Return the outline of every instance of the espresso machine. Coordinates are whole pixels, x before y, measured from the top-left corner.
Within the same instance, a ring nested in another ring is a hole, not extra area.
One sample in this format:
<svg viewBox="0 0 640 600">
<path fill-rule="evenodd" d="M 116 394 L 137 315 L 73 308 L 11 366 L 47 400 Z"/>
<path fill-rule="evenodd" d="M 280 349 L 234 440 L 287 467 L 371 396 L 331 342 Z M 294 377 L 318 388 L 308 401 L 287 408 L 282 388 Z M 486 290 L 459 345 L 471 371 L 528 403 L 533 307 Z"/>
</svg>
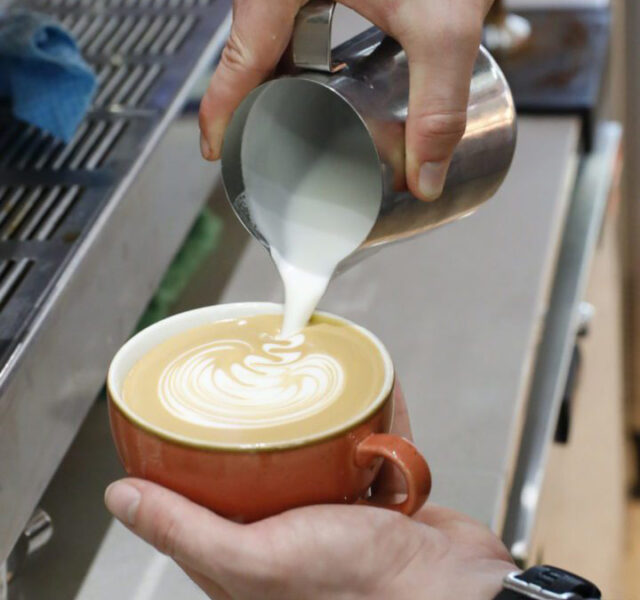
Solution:
<svg viewBox="0 0 640 600">
<path fill-rule="evenodd" d="M 581 117 L 584 148 L 587 152 L 592 150 L 596 124 L 603 107 L 603 91 L 606 80 L 609 51 L 611 17 L 608 3 L 560 3 L 558 8 L 551 3 L 527 3 L 521 8 L 513 8 L 504 0 L 496 0 L 487 18 L 483 42 L 495 57 L 510 85 L 519 114 L 574 114 Z"/>
<path fill-rule="evenodd" d="M 196 144 L 180 143 L 181 153 L 176 153 L 170 125 L 174 123 L 199 76 L 216 59 L 226 38 L 223 25 L 230 12 L 231 0 L 99 0 L 30 0 L 23 2 L 0 2 L 0 7 L 26 8 L 53 16 L 70 31 L 98 80 L 92 107 L 67 145 L 38 129 L 12 117 L 9 105 L 0 102 L 0 599 L 11 598 L 12 578 L 17 582 L 21 568 L 51 536 L 54 528 L 47 514 L 37 506 L 100 391 L 111 355 L 129 336 L 201 209 L 203 200 L 215 182 L 216 171 L 201 160 Z M 180 176 L 167 183 L 157 177 L 178 160 Z M 184 137 L 196 140 L 196 125 Z M 72 529 L 56 535 L 76 535 Z"/>
</svg>

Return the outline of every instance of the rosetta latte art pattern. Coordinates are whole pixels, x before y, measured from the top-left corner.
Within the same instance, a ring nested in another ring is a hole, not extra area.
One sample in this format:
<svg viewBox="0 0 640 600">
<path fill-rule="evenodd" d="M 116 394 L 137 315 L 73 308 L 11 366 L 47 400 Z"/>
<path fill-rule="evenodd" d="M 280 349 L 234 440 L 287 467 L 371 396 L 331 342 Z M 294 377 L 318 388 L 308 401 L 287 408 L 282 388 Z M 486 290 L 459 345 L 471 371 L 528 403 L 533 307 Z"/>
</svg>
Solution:
<svg viewBox="0 0 640 600">
<path fill-rule="evenodd" d="M 178 356 L 165 367 L 158 381 L 158 393 L 163 406 L 175 417 L 198 425 L 226 428 L 244 428 L 272 426 L 297 421 L 322 411 L 339 397 L 344 387 L 344 373 L 340 363 L 326 353 L 303 353 L 301 348 L 305 340 L 304 334 L 299 334 L 284 340 L 268 339 L 256 350 L 255 345 L 234 339 L 216 340 L 191 348 Z"/>
</svg>

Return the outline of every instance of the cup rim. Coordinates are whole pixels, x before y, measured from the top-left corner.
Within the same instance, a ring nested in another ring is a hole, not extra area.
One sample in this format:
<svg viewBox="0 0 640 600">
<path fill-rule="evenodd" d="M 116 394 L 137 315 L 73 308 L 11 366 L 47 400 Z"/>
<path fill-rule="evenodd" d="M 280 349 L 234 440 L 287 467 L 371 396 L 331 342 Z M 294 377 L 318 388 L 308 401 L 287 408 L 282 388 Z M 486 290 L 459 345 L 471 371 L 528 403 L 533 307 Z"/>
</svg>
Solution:
<svg viewBox="0 0 640 600">
<path fill-rule="evenodd" d="M 155 323 L 137 333 L 121 346 L 114 356 L 108 369 L 107 380 L 108 399 L 131 424 L 166 441 L 181 445 L 203 449 L 230 452 L 247 452 L 283 450 L 312 445 L 344 434 L 373 417 L 384 404 L 392 392 L 395 378 L 395 372 L 389 352 L 377 336 L 365 328 L 347 319 L 325 311 L 314 311 L 316 315 L 327 317 L 352 327 L 367 337 L 377 348 L 385 366 L 385 377 L 379 393 L 366 409 L 349 420 L 326 431 L 284 441 L 240 444 L 217 442 L 213 440 L 195 440 L 187 436 L 165 429 L 147 421 L 130 409 L 122 399 L 121 388 L 125 378 L 139 358 L 135 360 L 126 370 L 119 388 L 116 372 L 133 348 L 169 326 L 183 321 L 187 324 L 180 331 L 186 331 L 198 326 L 191 324 L 193 319 L 201 319 L 200 324 L 209 323 L 226 318 L 239 318 L 262 314 L 281 314 L 284 307 L 280 304 L 265 302 L 243 302 L 222 304 L 195 309 L 176 314 Z M 234 316 L 227 314 L 211 320 L 206 318 L 220 312 L 234 312 Z M 174 331 L 160 341 L 167 339 L 179 333 Z"/>
</svg>

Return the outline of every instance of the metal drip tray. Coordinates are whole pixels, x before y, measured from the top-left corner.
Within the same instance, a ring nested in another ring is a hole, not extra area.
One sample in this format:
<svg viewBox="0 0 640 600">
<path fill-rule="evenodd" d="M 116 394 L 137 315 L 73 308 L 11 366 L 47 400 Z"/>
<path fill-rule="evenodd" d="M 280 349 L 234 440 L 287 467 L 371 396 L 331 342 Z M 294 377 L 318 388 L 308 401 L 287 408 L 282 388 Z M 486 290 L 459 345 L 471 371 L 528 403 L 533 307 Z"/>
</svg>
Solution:
<svg viewBox="0 0 640 600">
<path fill-rule="evenodd" d="M 222 18 L 221 10 L 213 10 L 214 0 L 35 0 L 27 3 L 32 8 L 53 14 L 71 31 L 88 61 L 94 66 L 98 79 L 98 88 L 91 111 L 70 142 L 66 145 L 36 128 L 11 119 L 6 108 L 0 115 L 0 342 L 0 364 L 7 360 L 7 354 L 13 347 L 55 274 L 118 183 L 139 154 L 170 102 L 177 94 L 186 76 L 185 67 L 192 66 L 213 35 Z M 20 242 L 40 242 L 29 246 L 29 252 L 19 252 Z"/>
<path fill-rule="evenodd" d="M 201 198 L 179 205 L 160 188 L 152 199 L 137 183 L 141 179 L 153 190 L 153 176 L 148 163 L 173 118 L 177 115 L 200 71 L 214 60 L 222 42 L 218 31 L 230 8 L 230 0 L 30 0 L 19 5 L 52 14 L 70 30 L 97 74 L 98 86 L 92 108 L 68 145 L 10 116 L 9 106 L 0 104 L 0 562 L 5 558 L 67 447 L 104 378 L 108 356 L 126 336 L 196 214 Z M 173 164 L 165 157 L 160 168 L 175 169 L 176 184 L 186 189 L 193 176 L 191 164 Z M 115 276 L 121 277 L 122 291 L 116 287 Z M 67 335 L 69 328 L 79 330 Z"/>
</svg>

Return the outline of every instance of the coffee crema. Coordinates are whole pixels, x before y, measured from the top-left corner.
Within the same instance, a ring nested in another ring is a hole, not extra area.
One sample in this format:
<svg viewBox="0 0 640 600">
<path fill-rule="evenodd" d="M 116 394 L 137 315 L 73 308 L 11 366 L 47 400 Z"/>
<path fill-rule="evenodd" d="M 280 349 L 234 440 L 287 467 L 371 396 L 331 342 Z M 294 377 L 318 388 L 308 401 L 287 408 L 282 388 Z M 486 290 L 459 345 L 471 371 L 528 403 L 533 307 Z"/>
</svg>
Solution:
<svg viewBox="0 0 640 600">
<path fill-rule="evenodd" d="M 190 330 L 170 338 L 151 350 L 136 363 L 124 381 L 123 400 L 132 412 L 155 429 L 185 437 L 194 442 L 247 445 L 281 443 L 322 434 L 357 419 L 378 397 L 384 385 L 386 372 L 385 362 L 376 344 L 356 328 L 327 317 L 316 315 L 302 331 L 288 338 L 278 338 L 283 316 L 274 314 L 224 320 Z"/>
</svg>

